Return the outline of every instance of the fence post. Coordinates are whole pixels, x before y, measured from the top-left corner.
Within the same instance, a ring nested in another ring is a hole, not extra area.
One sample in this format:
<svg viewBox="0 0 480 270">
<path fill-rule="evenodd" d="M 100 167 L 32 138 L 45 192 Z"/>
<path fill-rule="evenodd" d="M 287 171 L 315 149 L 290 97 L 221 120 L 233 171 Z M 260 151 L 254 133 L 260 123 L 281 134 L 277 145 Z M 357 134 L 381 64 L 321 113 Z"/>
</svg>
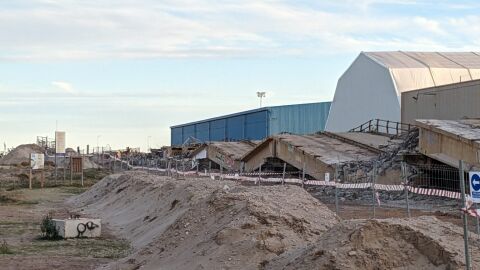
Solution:
<svg viewBox="0 0 480 270">
<path fill-rule="evenodd" d="M 262 165 L 260 165 L 259 170 L 258 181 L 258 185 L 260 185 L 261 177 L 262 169 Z"/>
<path fill-rule="evenodd" d="M 335 164 L 335 173 L 334 177 L 333 182 L 335 185 L 335 215 L 336 213 L 338 217 L 338 192 L 337 188 L 338 176 L 338 164 Z"/>
<path fill-rule="evenodd" d="M 335 188 L 335 211 L 337 216 L 339 216 L 339 212 L 338 195 L 338 191 L 337 186 L 339 174 L 338 176 L 338 167 L 339 166 L 335 165 L 334 186 Z"/>
<path fill-rule="evenodd" d="M 377 163 L 374 164 L 372 179 L 372 187 L 371 185 L 372 191 L 372 203 L 373 217 L 375 220 L 376 216 L 376 206 L 375 208 L 376 200 L 376 193 L 375 186 L 377 171 Z"/>
<path fill-rule="evenodd" d="M 286 167 L 286 162 L 284 162 L 283 166 L 282 181 L 282 185 L 284 185 L 285 181 Z"/>
<path fill-rule="evenodd" d="M 406 164 L 403 160 L 401 163 L 401 169 L 402 177 L 405 188 L 406 199 L 407 217 L 410 218 L 411 216 L 409 202 L 409 185 L 407 176 L 406 171 Z"/>
<path fill-rule="evenodd" d="M 212 164 L 211 160 L 209 160 L 209 164 L 208 171 L 209 177 L 211 174 L 211 170 Z"/>
<path fill-rule="evenodd" d="M 304 188 L 305 176 L 305 162 L 303 163 L 302 174 L 302 188 Z"/>
<path fill-rule="evenodd" d="M 477 236 L 480 236 L 480 225 L 479 218 L 477 215 L 476 220 L 476 228 Z M 475 203 L 475 209 L 478 209 L 478 203 Z"/>
<path fill-rule="evenodd" d="M 463 227 L 464 233 L 465 257 L 466 265 L 466 269 L 469 270 L 471 269 L 470 262 L 469 244 L 468 241 L 468 220 L 467 215 L 466 213 L 462 211 Z M 459 163 L 459 170 L 460 186 L 461 192 L 462 208 L 466 209 L 465 187 L 464 176 L 464 171 L 463 169 L 464 165 L 462 160 L 460 160 Z"/>
</svg>

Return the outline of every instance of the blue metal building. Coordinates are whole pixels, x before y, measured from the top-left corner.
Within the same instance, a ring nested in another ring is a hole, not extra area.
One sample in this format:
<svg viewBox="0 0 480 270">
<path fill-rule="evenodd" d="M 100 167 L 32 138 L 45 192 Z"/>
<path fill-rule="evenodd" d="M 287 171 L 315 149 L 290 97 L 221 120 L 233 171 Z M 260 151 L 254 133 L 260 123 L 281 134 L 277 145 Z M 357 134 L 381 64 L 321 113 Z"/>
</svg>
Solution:
<svg viewBox="0 0 480 270">
<path fill-rule="evenodd" d="M 260 140 L 272 135 L 283 132 L 287 132 L 297 134 L 305 134 L 312 133 L 324 130 L 327 118 L 329 113 L 331 102 L 314 103 L 290 105 L 266 107 L 208 119 L 175 126 L 171 126 L 171 145 L 174 146 L 182 145 L 190 136 L 203 142 L 214 141 Z"/>
</svg>

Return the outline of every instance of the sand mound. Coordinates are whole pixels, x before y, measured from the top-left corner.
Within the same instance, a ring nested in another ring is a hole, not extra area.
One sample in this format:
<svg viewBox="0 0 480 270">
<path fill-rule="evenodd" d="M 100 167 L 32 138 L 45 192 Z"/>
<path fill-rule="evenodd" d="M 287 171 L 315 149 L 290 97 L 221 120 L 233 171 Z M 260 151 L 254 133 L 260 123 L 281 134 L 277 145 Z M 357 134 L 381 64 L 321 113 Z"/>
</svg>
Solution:
<svg viewBox="0 0 480 270">
<path fill-rule="evenodd" d="M 297 186 L 253 187 L 246 187 L 230 181 L 216 181 L 199 179 L 189 180 L 170 180 L 165 177 L 155 176 L 140 172 L 130 172 L 123 174 L 106 177 L 87 192 L 73 199 L 72 203 L 83 206 L 85 213 L 101 217 L 115 232 L 131 241 L 135 252 L 128 257 L 112 265 L 107 265 L 108 269 L 136 269 L 141 266 L 146 269 L 258 269 L 274 258 L 296 247 L 301 247 L 318 239 L 320 235 L 338 222 L 334 214 L 305 191 Z"/>
<path fill-rule="evenodd" d="M 44 149 L 39 146 L 35 144 L 23 144 L 25 145 L 20 145 L 7 154 L 7 155 L 0 159 L 0 165 L 16 165 L 20 164 L 24 162 L 30 163 L 30 154 L 33 153 L 44 153 Z"/>
<path fill-rule="evenodd" d="M 410 220 L 398 219 L 359 221 L 346 221 L 326 232 L 315 244 L 286 253 L 268 264 L 265 269 L 378 269 L 464 269 L 463 232 L 460 227 L 440 221 L 433 217 L 423 217 Z M 475 269 L 480 266 L 480 262 L 476 261 L 472 263 L 476 265 Z M 478 244 L 474 249 L 474 254 L 479 251 Z"/>
</svg>

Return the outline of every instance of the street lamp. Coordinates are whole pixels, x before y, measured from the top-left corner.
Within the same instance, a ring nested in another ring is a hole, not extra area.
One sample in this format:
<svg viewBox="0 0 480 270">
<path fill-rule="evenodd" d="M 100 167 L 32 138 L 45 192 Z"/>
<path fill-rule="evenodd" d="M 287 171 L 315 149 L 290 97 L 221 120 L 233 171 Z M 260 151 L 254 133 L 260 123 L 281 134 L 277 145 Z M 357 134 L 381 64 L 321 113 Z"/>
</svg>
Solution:
<svg viewBox="0 0 480 270">
<path fill-rule="evenodd" d="M 147 152 L 150 151 L 150 138 L 153 136 L 148 136 L 147 139 Z"/>
<path fill-rule="evenodd" d="M 260 101 L 260 107 L 262 107 L 262 98 L 266 97 L 266 92 L 257 92 L 257 97 L 259 97 Z"/>
</svg>

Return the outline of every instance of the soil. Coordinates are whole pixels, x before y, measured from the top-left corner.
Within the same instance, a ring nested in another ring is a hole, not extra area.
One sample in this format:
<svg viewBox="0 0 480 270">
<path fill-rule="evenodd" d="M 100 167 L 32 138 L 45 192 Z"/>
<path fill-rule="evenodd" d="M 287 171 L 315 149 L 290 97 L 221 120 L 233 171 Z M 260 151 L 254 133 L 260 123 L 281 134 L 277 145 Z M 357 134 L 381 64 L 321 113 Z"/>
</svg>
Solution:
<svg viewBox="0 0 480 270">
<path fill-rule="evenodd" d="M 84 213 L 101 216 L 119 236 L 129 239 L 134 247 L 134 253 L 126 258 L 108 265 L 106 269 L 158 269 L 160 264 L 162 269 L 258 269 L 270 260 L 291 249 L 305 245 L 319 238 L 321 234 L 339 222 L 336 216 L 325 206 L 312 197 L 302 188 L 295 186 L 244 186 L 231 181 L 214 181 L 207 179 L 193 179 L 174 181 L 162 176 L 156 176 L 141 172 L 130 172 L 125 174 L 108 176 L 87 192 L 71 200 L 72 204 L 81 205 Z"/>
<path fill-rule="evenodd" d="M 465 269 L 463 253 L 464 244 L 462 240 L 463 232 L 460 227 L 439 220 L 434 217 L 421 217 L 409 220 L 401 219 L 369 220 L 355 220 L 345 221 L 325 233 L 315 244 L 283 254 L 266 265 L 266 269 L 386 269 Z M 476 241 L 471 241 L 472 253 L 476 254 L 480 251 L 477 238 Z M 472 261 L 473 270 L 480 268 L 480 259 L 474 257 Z"/>
<path fill-rule="evenodd" d="M 239 182 L 194 178 L 178 180 L 139 171 L 133 171 L 107 176 L 88 190 L 71 187 L 63 187 L 35 190 L 0 191 L 0 246 L 3 238 L 13 253 L 0 255 L 0 269 L 167 269 L 404 269 L 464 269 L 463 234 L 457 200 L 445 200 L 443 210 L 441 200 L 417 196 L 411 197 L 411 218 L 407 219 L 406 211 L 401 204 L 403 195 L 392 192 L 379 195 L 382 203 L 375 208 L 375 220 L 373 214 L 371 193 L 345 192 L 339 204 L 339 215 L 334 215 L 335 207 L 330 190 L 306 189 L 293 185 L 246 186 Z M 67 217 L 70 213 L 67 208 L 83 216 L 102 217 L 102 239 L 76 239 L 65 241 L 38 241 L 38 225 L 43 215 L 52 210 L 57 217 Z M 480 238 L 472 232 L 470 238 L 471 254 L 480 252 Z M 480 261 L 472 255 L 473 269 L 480 269 Z M 469 218 L 470 231 L 476 231 L 474 219 Z"/>
<path fill-rule="evenodd" d="M 35 144 L 22 144 L 24 145 L 20 145 L 14 149 L 6 155 L 0 159 L 0 165 L 20 165 L 23 163 L 29 165 L 30 163 L 30 154 L 35 153 L 44 153 L 44 149 L 41 147 Z"/>
<path fill-rule="evenodd" d="M 40 240 L 40 224 L 42 219 L 47 213 L 51 212 L 55 218 L 64 218 L 70 215 L 67 207 L 64 203 L 65 199 L 86 190 L 86 188 L 66 187 L 28 190 L 24 189 L 10 191 L 0 190 L 0 245 L 5 243 L 8 248 L 8 252 L 0 252 L 0 269 L 62 269 L 77 270 L 94 269 L 99 266 L 110 262 L 127 255 L 130 249 L 129 242 L 104 233 L 100 239 L 75 239 L 54 241 Z"/>
</svg>

